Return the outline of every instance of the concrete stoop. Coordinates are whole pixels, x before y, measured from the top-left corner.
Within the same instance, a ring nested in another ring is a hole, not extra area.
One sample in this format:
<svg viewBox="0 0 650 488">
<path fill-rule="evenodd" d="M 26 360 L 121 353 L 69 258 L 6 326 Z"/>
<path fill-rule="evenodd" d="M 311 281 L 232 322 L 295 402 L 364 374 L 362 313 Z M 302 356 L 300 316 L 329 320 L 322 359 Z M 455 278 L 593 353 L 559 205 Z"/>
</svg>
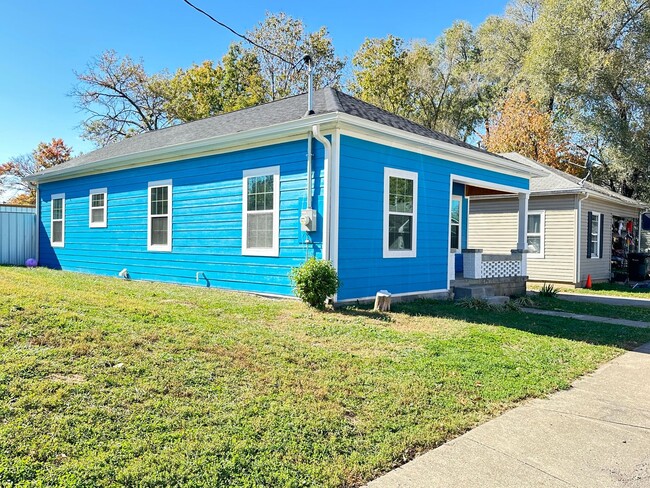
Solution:
<svg viewBox="0 0 650 488">
<path fill-rule="evenodd" d="M 470 285 L 466 286 L 462 286 L 454 287 L 454 300 L 471 299 L 482 299 L 493 305 L 503 305 L 509 301 L 509 297 L 505 296 L 495 296 L 494 288 L 489 285 Z"/>
</svg>

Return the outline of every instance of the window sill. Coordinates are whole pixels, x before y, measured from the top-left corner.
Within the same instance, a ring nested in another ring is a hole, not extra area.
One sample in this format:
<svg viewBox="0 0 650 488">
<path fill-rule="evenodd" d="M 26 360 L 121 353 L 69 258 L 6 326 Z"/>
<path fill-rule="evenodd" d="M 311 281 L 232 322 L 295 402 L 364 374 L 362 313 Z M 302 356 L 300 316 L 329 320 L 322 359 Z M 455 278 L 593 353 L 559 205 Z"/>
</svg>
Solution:
<svg viewBox="0 0 650 488">
<path fill-rule="evenodd" d="M 253 256 L 274 257 L 279 257 L 279 253 L 278 249 L 274 248 L 242 248 L 242 256 Z"/>
<path fill-rule="evenodd" d="M 157 252 L 171 252 L 172 250 L 171 246 L 148 246 L 146 251 Z"/>
</svg>

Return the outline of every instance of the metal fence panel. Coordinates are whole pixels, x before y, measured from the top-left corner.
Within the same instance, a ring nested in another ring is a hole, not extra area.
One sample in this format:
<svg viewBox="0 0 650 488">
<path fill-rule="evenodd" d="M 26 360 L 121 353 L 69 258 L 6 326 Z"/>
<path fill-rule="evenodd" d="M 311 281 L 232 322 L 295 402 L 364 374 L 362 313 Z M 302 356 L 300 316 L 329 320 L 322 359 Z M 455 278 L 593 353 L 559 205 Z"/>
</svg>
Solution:
<svg viewBox="0 0 650 488">
<path fill-rule="evenodd" d="M 0 205 L 0 264 L 19 265 L 23 265 L 28 258 L 36 258 L 36 247 L 37 225 L 35 208 L 14 206 Z"/>
</svg>

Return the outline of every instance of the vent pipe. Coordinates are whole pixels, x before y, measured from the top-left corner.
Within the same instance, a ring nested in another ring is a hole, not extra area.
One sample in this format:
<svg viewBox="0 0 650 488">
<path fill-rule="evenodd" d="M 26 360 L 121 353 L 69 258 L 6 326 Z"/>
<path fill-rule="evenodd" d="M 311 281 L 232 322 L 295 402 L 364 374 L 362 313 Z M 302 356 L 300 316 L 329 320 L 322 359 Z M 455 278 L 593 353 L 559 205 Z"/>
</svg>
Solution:
<svg viewBox="0 0 650 488">
<path fill-rule="evenodd" d="M 313 61 L 310 55 L 306 54 L 303 58 L 303 62 L 306 64 L 307 68 L 308 77 L 307 104 L 307 111 L 305 115 L 314 115 L 313 104 Z"/>
</svg>

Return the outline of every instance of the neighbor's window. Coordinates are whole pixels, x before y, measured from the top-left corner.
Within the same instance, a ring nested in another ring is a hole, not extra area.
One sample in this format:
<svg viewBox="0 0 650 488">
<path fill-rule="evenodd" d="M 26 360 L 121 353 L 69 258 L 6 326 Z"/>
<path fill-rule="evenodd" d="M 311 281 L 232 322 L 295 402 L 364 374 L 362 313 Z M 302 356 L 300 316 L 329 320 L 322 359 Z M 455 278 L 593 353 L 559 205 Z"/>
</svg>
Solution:
<svg viewBox="0 0 650 488">
<path fill-rule="evenodd" d="M 544 212 L 529 212 L 528 217 L 527 247 L 529 251 L 528 257 L 539 258 L 544 258 L 544 223 L 545 217 Z"/>
<path fill-rule="evenodd" d="M 279 252 L 279 166 L 244 171 L 243 176 L 242 252 L 247 255 L 278 256 Z"/>
<path fill-rule="evenodd" d="M 384 173 L 384 223 L 383 254 L 384 258 L 395 257 L 415 257 L 417 240 L 416 224 L 417 212 L 417 173 L 389 168 L 385 168 Z"/>
<path fill-rule="evenodd" d="M 65 194 L 56 194 L 51 196 L 51 245 L 54 247 L 63 247 L 64 243 L 65 225 L 64 227 L 65 217 Z"/>
<path fill-rule="evenodd" d="M 451 202 L 450 230 L 451 232 L 450 251 L 454 252 L 460 248 L 461 244 L 461 226 L 462 212 L 461 214 L 462 206 L 462 197 L 457 195 L 453 195 Z"/>
<path fill-rule="evenodd" d="M 171 216 L 172 204 L 172 180 L 149 182 L 149 189 L 148 202 L 149 206 L 148 225 L 148 249 L 155 251 L 171 251 L 172 235 L 172 220 Z"/>
<path fill-rule="evenodd" d="M 600 244 L 601 218 L 602 218 L 601 214 L 589 212 L 588 215 L 588 257 L 593 258 L 600 258 Z"/>
<path fill-rule="evenodd" d="M 107 190 L 105 187 L 100 189 L 94 189 L 89 191 L 89 227 L 107 227 Z"/>
</svg>

